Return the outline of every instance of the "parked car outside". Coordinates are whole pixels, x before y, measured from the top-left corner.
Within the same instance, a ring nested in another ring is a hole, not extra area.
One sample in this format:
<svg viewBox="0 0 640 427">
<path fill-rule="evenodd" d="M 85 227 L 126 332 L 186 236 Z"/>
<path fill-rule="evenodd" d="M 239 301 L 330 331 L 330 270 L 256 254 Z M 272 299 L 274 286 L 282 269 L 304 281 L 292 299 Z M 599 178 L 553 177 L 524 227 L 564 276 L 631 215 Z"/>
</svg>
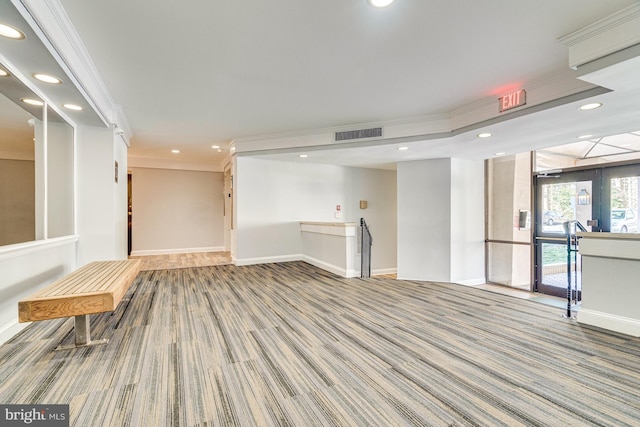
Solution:
<svg viewBox="0 0 640 427">
<path fill-rule="evenodd" d="M 611 209 L 611 232 L 624 233 L 631 232 L 635 233 L 638 229 L 638 222 L 636 214 L 633 209 L 625 208 L 618 209 Z"/>
<path fill-rule="evenodd" d="M 545 211 L 543 214 L 543 223 L 549 225 L 561 224 L 568 220 L 562 216 L 555 211 Z"/>
</svg>

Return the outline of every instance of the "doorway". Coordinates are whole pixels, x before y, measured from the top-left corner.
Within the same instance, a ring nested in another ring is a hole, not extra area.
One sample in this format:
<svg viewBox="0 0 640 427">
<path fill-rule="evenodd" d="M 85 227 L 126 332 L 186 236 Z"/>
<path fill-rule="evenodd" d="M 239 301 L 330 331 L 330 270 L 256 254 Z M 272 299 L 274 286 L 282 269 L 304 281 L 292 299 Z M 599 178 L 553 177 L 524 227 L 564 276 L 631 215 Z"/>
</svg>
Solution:
<svg viewBox="0 0 640 427">
<path fill-rule="evenodd" d="M 224 176 L 224 186 L 223 191 L 224 203 L 223 207 L 224 211 L 224 237 L 225 251 L 230 252 L 232 245 L 232 232 L 234 227 L 233 212 L 233 177 L 230 164 L 224 171 L 223 178 Z"/>
<path fill-rule="evenodd" d="M 575 221 L 589 231 L 601 231 L 594 220 L 600 225 L 601 200 L 600 169 L 551 174 L 536 175 L 535 184 L 535 272 L 534 291 L 548 295 L 562 297 L 567 295 L 568 272 L 573 272 L 577 275 L 581 268 L 579 255 L 570 253 L 567 238 L 567 225 L 575 226 L 569 221 Z M 578 279 L 575 287 L 577 293 L 581 292 Z"/>
<path fill-rule="evenodd" d="M 127 182 L 128 188 L 128 199 L 127 208 L 128 214 L 127 212 L 128 222 L 128 256 L 130 256 L 132 251 L 132 174 L 128 172 L 128 178 Z"/>
<path fill-rule="evenodd" d="M 574 220 L 588 231 L 597 232 L 636 233 L 640 230 L 638 203 L 640 192 L 640 163 L 621 166 L 612 166 L 563 172 L 538 174 L 534 179 L 534 206 L 535 216 L 534 239 L 535 244 L 534 279 L 534 292 L 561 297 L 567 297 L 568 273 L 570 268 L 573 273 L 575 282 L 572 287 L 577 294 L 581 293 L 580 279 L 581 261 L 579 253 L 571 253 L 568 243 L 566 225 L 575 227 Z"/>
</svg>

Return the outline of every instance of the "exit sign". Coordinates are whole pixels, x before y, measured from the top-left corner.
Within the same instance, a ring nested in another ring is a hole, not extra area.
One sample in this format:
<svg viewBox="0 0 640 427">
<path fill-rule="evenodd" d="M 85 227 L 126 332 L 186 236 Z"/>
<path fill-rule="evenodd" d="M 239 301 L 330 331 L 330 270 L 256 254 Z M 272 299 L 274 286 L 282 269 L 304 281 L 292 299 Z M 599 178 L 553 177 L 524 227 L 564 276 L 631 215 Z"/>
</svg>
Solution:
<svg viewBox="0 0 640 427">
<path fill-rule="evenodd" d="M 521 90 L 516 92 L 511 93 L 499 98 L 499 111 L 502 112 L 518 107 L 522 106 L 526 104 L 526 94 L 525 90 Z"/>
</svg>

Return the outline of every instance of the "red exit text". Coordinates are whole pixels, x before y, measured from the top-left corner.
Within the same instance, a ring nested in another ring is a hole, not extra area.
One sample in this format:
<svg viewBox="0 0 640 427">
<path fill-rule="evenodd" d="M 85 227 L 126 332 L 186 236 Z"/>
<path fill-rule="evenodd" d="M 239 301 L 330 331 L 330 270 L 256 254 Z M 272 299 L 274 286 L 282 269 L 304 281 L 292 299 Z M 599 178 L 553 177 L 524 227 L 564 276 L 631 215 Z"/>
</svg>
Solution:
<svg viewBox="0 0 640 427">
<path fill-rule="evenodd" d="M 511 93 L 499 98 L 499 111 L 501 112 L 521 106 L 526 104 L 526 94 L 525 90 L 521 90 L 516 92 Z"/>
</svg>

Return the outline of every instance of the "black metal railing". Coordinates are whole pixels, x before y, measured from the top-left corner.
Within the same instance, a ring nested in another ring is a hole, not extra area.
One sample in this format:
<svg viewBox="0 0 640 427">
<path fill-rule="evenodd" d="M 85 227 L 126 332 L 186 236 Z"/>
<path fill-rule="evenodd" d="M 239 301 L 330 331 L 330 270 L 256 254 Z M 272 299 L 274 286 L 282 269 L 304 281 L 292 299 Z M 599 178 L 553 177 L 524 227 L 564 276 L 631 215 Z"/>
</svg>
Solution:
<svg viewBox="0 0 640 427">
<path fill-rule="evenodd" d="M 368 227 L 364 219 L 362 217 L 360 220 L 361 232 L 361 278 L 367 278 L 371 276 L 371 255 L 372 237 Z"/>
<path fill-rule="evenodd" d="M 581 300 L 582 293 L 581 284 L 581 264 L 578 252 L 579 238 L 576 233 L 578 231 L 588 231 L 578 220 L 564 221 L 563 225 L 566 237 L 567 253 L 567 308 L 566 317 L 571 318 L 571 312 L 572 304 L 577 305 Z"/>
</svg>

